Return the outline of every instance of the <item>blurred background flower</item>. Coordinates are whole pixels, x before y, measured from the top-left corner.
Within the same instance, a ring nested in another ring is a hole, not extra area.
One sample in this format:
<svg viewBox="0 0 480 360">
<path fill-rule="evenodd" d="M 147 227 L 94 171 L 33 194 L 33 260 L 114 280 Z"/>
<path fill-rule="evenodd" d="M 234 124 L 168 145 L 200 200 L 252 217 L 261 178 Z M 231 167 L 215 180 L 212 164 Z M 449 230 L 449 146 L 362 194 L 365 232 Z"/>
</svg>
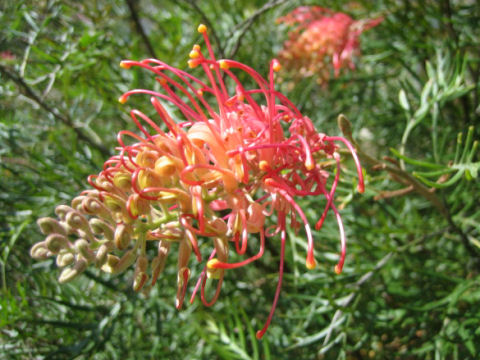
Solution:
<svg viewBox="0 0 480 360">
<path fill-rule="evenodd" d="M 348 68 L 352 70 L 355 68 L 354 57 L 359 55 L 360 35 L 365 31 L 380 24 L 384 18 L 378 18 L 366 20 L 354 20 L 347 14 L 318 6 L 301 6 L 284 16 L 277 19 L 277 23 L 284 23 L 292 28 L 282 50 L 279 54 L 279 60 L 294 80 L 300 77 L 315 77 L 318 84 L 327 84 L 333 69 L 334 77 L 338 76 L 341 69 Z"/>
</svg>

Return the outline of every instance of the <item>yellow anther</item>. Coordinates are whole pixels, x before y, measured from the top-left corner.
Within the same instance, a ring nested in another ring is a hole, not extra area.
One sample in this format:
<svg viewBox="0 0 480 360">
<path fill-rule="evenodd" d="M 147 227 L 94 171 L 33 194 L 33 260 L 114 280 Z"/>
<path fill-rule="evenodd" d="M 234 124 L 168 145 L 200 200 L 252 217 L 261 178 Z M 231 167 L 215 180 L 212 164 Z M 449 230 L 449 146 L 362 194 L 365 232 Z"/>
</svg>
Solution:
<svg viewBox="0 0 480 360">
<path fill-rule="evenodd" d="M 214 258 L 210 260 L 207 263 L 207 268 L 210 269 L 216 269 L 216 266 L 219 262 L 220 261 L 216 258 Z"/>
<path fill-rule="evenodd" d="M 315 168 L 315 164 L 309 159 L 307 159 L 304 164 L 307 170 L 310 171 L 314 169 Z"/>
<path fill-rule="evenodd" d="M 226 70 L 230 69 L 229 68 L 229 67 L 228 63 L 224 60 L 220 60 L 218 63 L 221 69 Z"/>
<path fill-rule="evenodd" d="M 274 59 L 276 60 L 273 60 L 273 65 L 272 67 L 274 72 L 277 72 L 281 70 L 281 65 L 278 60 Z"/>
<path fill-rule="evenodd" d="M 129 69 L 132 65 L 125 61 L 121 61 L 120 63 L 120 67 L 124 69 Z"/>
<path fill-rule="evenodd" d="M 205 33 L 207 31 L 207 27 L 203 24 L 200 24 L 197 29 L 198 32 L 201 33 Z"/>
<path fill-rule="evenodd" d="M 200 53 L 199 52 L 195 50 L 191 50 L 189 54 L 189 56 L 191 59 L 195 59 L 199 57 L 200 55 Z"/>
<path fill-rule="evenodd" d="M 193 59 L 190 60 L 188 60 L 188 64 L 189 68 L 193 68 L 197 67 L 199 63 L 197 63 L 199 62 Z"/>
<path fill-rule="evenodd" d="M 262 159 L 259 163 L 259 166 L 260 170 L 265 171 L 269 171 L 271 168 L 267 161 L 263 160 Z"/>
<path fill-rule="evenodd" d="M 316 261 L 313 259 L 307 259 L 306 264 L 307 269 L 309 270 L 313 270 L 316 266 Z"/>
</svg>

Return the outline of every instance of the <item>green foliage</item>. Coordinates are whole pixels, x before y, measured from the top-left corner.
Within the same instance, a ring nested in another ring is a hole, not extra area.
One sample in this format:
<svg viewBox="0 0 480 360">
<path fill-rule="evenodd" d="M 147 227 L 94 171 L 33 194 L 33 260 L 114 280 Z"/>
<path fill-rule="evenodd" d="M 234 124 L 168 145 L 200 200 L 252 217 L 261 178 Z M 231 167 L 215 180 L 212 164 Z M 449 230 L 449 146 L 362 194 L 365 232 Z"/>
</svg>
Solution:
<svg viewBox="0 0 480 360">
<path fill-rule="evenodd" d="M 34 262 L 29 255 L 30 246 L 42 238 L 34 220 L 51 215 L 56 204 L 67 203 L 87 186 L 86 175 L 99 172 L 105 159 L 114 152 L 117 131 L 134 128 L 127 111 L 145 105 L 133 98 L 126 109 L 116 101 L 127 88 L 152 88 L 154 80 L 142 72 L 119 69 L 120 60 L 156 57 L 185 70 L 190 47 L 200 39 L 195 30 L 198 23 L 205 22 L 212 32 L 212 44 L 219 57 L 234 57 L 266 76 L 269 61 L 281 49 L 288 28 L 275 25 L 275 19 L 298 6 L 313 2 L 287 1 L 191 1 L 25 0 L 0 3 L 0 272 L 0 359 L 135 359 L 139 358 L 200 359 L 475 359 L 480 352 L 480 230 L 479 183 L 480 46 L 478 2 L 462 0 L 426 1 L 323 1 L 314 3 L 361 18 L 384 17 L 383 23 L 361 36 L 362 55 L 356 59 L 357 69 L 333 78 L 327 87 L 317 86 L 314 77 L 304 79 L 293 88 L 277 85 L 323 133 L 338 134 L 336 119 L 341 112 L 351 120 L 340 119 L 341 130 L 356 146 L 366 171 L 367 189 L 363 196 L 354 192 L 352 164 L 345 163 L 338 198 L 349 241 L 346 265 L 341 276 L 332 271 L 338 256 L 338 230 L 333 216 L 328 216 L 321 232 L 314 232 L 319 268 L 308 272 L 304 266 L 306 240 L 303 232 L 289 233 L 283 289 L 272 325 L 261 342 L 254 335 L 265 321 L 274 295 L 278 272 L 279 240 L 271 237 L 264 258 L 248 267 L 228 272 L 219 301 L 209 309 L 196 302 L 179 312 L 174 307 L 176 272 L 171 262 L 148 298 L 131 291 L 131 273 L 108 277 L 92 269 L 68 285 L 58 285 L 55 261 Z M 306 201 L 300 204 L 311 222 L 318 218 L 325 205 Z"/>
</svg>

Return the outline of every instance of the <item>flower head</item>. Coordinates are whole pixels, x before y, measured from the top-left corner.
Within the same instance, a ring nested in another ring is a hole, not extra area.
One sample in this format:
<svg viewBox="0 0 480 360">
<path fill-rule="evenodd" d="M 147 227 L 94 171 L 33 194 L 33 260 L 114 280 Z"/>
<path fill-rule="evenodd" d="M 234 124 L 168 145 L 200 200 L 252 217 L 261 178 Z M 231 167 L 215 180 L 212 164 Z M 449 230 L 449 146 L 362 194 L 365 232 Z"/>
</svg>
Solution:
<svg viewBox="0 0 480 360">
<path fill-rule="evenodd" d="M 133 289 L 147 291 L 157 281 L 173 248 L 177 250 L 177 309 L 182 307 L 190 278 L 189 262 L 192 254 L 204 267 L 194 287 L 190 303 L 200 291 L 201 302 L 210 307 L 218 298 L 226 270 L 245 266 L 263 256 L 266 239 L 280 234 L 280 254 L 279 281 L 271 312 L 263 329 L 256 334 L 260 338 L 264 334 L 272 318 L 281 287 L 288 217 L 291 226 L 297 229 L 303 224 L 308 242 L 306 265 L 310 270 L 315 267 L 314 242 L 310 225 L 295 198 L 319 196 L 325 197 L 325 208 L 315 228 L 320 229 L 328 211 L 333 210 L 340 228 L 341 254 L 336 270 L 341 271 L 345 258 L 345 238 L 341 219 L 333 201 L 340 173 L 340 159 L 337 143 L 342 142 L 349 148 L 357 165 L 360 191 L 364 191 L 362 173 L 355 151 L 345 139 L 318 133 L 309 118 L 302 115 L 294 105 L 274 88 L 274 73 L 281 67 L 277 60 L 271 61 L 268 81 L 247 65 L 228 59 L 217 60 L 213 53 L 205 26 L 200 24 L 198 31 L 204 36 L 206 51 L 196 44 L 190 53 L 189 67 L 200 69 L 204 74 L 205 81 L 156 59 L 121 62 L 122 68 L 141 67 L 153 73 L 162 90 L 135 89 L 123 94 L 118 101 L 125 103 L 130 96 L 148 95 L 160 121 L 152 119 L 139 110 L 131 110 L 131 116 L 141 135 L 128 131 L 118 133 L 119 153 L 106 161 L 100 174 L 88 177 L 93 189 L 85 191 L 73 200 L 71 206 L 60 205 L 56 209 L 57 219 L 43 217 L 38 222 L 47 239 L 33 246 L 30 253 L 36 258 L 57 257 L 57 265 L 63 268 L 59 281 L 70 281 L 92 263 L 105 272 L 118 273 L 134 267 Z M 330 158 L 337 166 L 333 185 L 327 190 L 328 170 L 322 162 Z M 207 277 L 217 281 L 217 289 L 211 300 L 206 299 L 205 288 Z M 252 88 L 245 86 L 236 75 L 243 71 L 256 85 Z M 156 242 L 158 250 L 153 258 L 148 257 L 147 242 Z M 248 244 L 252 242 L 259 252 L 250 257 L 245 256 Z M 244 259 L 238 262 L 229 262 L 231 248 Z M 205 244 L 211 246 L 209 256 L 204 259 L 199 248 Z M 267 217 L 276 214 L 278 224 L 267 227 Z M 167 107 L 177 109 L 171 113 Z"/>
<path fill-rule="evenodd" d="M 280 60 L 287 70 L 298 70 L 297 76 L 306 77 L 316 75 L 318 83 L 326 83 L 330 77 L 330 61 L 333 66 L 335 76 L 339 75 L 340 69 L 345 68 L 354 69 L 353 56 L 359 52 L 359 39 L 362 32 L 379 24 L 384 18 L 356 21 L 346 14 L 317 6 L 300 6 L 285 16 L 278 19 L 277 21 L 294 27 L 284 45 L 283 49 L 279 55 Z"/>
</svg>

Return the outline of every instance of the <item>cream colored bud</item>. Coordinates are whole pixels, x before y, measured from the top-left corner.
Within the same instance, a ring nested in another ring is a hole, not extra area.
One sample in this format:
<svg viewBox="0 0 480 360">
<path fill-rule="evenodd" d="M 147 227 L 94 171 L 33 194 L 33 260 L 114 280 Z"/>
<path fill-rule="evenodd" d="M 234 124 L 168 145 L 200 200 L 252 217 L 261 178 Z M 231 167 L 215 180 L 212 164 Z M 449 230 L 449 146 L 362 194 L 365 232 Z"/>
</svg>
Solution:
<svg viewBox="0 0 480 360">
<path fill-rule="evenodd" d="M 104 203 L 107 208 L 115 213 L 123 213 L 125 210 L 125 200 L 118 196 L 110 193 L 104 196 Z"/>
<path fill-rule="evenodd" d="M 51 234 L 46 238 L 45 242 L 47 249 L 54 254 L 56 254 L 61 250 L 69 247 L 69 243 L 67 238 L 64 236 L 60 234 Z"/>
<path fill-rule="evenodd" d="M 109 179 L 108 179 L 103 175 L 99 175 L 95 180 L 95 184 L 100 188 L 107 192 L 110 192 L 114 190 L 114 186 L 112 184 Z"/>
<path fill-rule="evenodd" d="M 131 241 L 132 236 L 130 231 L 130 227 L 122 223 L 122 224 L 117 225 L 115 229 L 114 236 L 114 241 L 115 245 L 119 250 L 123 250 L 127 248 Z"/>
<path fill-rule="evenodd" d="M 57 266 L 61 268 L 69 265 L 73 263 L 75 258 L 74 259 L 74 255 L 68 252 L 60 254 L 59 254 L 56 259 L 56 262 Z"/>
<path fill-rule="evenodd" d="M 65 268 L 61 273 L 58 280 L 61 283 L 65 283 L 71 281 L 85 270 L 87 266 L 87 261 L 84 259 L 80 257 L 81 258 L 78 258 L 73 267 Z"/>
<path fill-rule="evenodd" d="M 55 219 L 51 218 L 41 218 L 37 220 L 37 223 L 40 228 L 41 232 L 46 235 L 52 234 L 53 233 L 57 233 L 66 236 L 67 234 L 66 230 L 62 225 L 62 224 Z"/>
<path fill-rule="evenodd" d="M 30 256 L 35 259 L 42 260 L 43 260 L 53 255 L 47 248 L 45 242 L 39 242 L 32 246 L 31 250 L 30 251 Z"/>
<path fill-rule="evenodd" d="M 65 220 L 67 224 L 76 229 L 79 229 L 87 233 L 90 233 L 91 231 L 87 220 L 81 213 L 77 211 L 72 209 L 66 216 Z"/>
<path fill-rule="evenodd" d="M 131 249 L 124 254 L 114 268 L 114 273 L 119 274 L 117 273 L 121 273 L 134 263 L 137 256 L 136 251 L 136 249 Z"/>
<path fill-rule="evenodd" d="M 120 260 L 120 258 L 114 255 L 108 253 L 106 261 L 101 267 L 101 270 L 107 273 L 113 274 L 115 272 L 114 270 Z"/>
<path fill-rule="evenodd" d="M 87 197 L 83 195 L 82 195 L 74 198 L 71 202 L 71 204 L 72 208 L 78 211 L 82 211 L 82 201 Z"/>
<path fill-rule="evenodd" d="M 64 221 L 66 218 L 67 214 L 73 210 L 72 208 L 66 205 L 58 205 L 55 210 L 55 214 L 62 220 Z"/>
<path fill-rule="evenodd" d="M 138 257 L 136 263 L 135 271 L 142 272 L 146 272 L 147 270 L 148 264 L 148 260 L 146 256 L 147 255 L 142 255 Z"/>
<path fill-rule="evenodd" d="M 142 256 L 139 256 L 136 262 L 134 278 L 133 285 L 133 289 L 137 292 L 141 290 L 146 283 L 148 279 L 148 275 L 146 273 L 148 265 L 148 260 L 146 256 L 144 255 L 140 255 Z"/>
<path fill-rule="evenodd" d="M 221 262 L 225 262 L 228 260 L 228 256 L 229 252 L 228 242 L 226 238 L 225 238 L 218 237 L 214 238 L 214 244 L 216 251 L 217 257 Z"/>
<path fill-rule="evenodd" d="M 134 277 L 133 286 L 133 290 L 136 292 L 141 291 L 144 286 L 148 280 L 148 275 L 144 272 L 137 272 L 139 273 L 135 273 Z"/>
<path fill-rule="evenodd" d="M 79 240 L 75 241 L 74 246 L 77 252 L 90 262 L 94 261 L 95 259 L 95 255 L 91 249 L 90 244 L 87 240 L 83 239 L 77 239 Z"/>
<path fill-rule="evenodd" d="M 171 242 L 163 240 L 160 240 L 158 246 L 158 255 L 152 261 L 151 268 L 152 266 L 152 286 L 156 283 L 158 276 L 162 273 L 165 266 L 167 256 L 170 248 Z"/>
<path fill-rule="evenodd" d="M 109 209 L 97 198 L 90 196 L 88 196 L 83 199 L 82 203 L 82 207 L 87 213 L 91 215 L 95 215 L 99 217 L 107 220 L 111 220 L 112 216 L 112 215 Z"/>
<path fill-rule="evenodd" d="M 113 184 L 117 187 L 125 191 L 126 191 L 130 190 L 132 185 L 131 182 L 131 174 L 126 172 L 119 172 L 114 175 L 113 182 Z"/>
<path fill-rule="evenodd" d="M 106 262 L 108 253 L 110 250 L 109 246 L 105 244 L 102 244 L 97 251 L 95 257 L 95 266 L 100 267 L 102 267 Z"/>
<path fill-rule="evenodd" d="M 180 241 L 178 253 L 178 263 L 177 268 L 180 269 L 186 267 L 188 264 L 192 249 L 190 242 L 186 239 L 185 239 L 180 240 Z"/>
<path fill-rule="evenodd" d="M 185 268 L 180 268 L 177 275 L 177 287 L 176 304 L 176 308 L 179 309 L 182 307 L 185 295 L 186 286 L 189 278 L 190 276 L 190 271 L 188 268 L 184 267 Z"/>
<path fill-rule="evenodd" d="M 148 214 L 150 211 L 150 205 L 149 201 L 140 197 L 141 196 L 137 194 L 133 194 L 131 195 L 130 195 L 127 201 L 127 206 L 129 207 L 131 215 L 135 217 L 142 215 Z"/>
<path fill-rule="evenodd" d="M 90 228 L 91 228 L 94 234 L 98 235 L 103 234 L 105 238 L 111 241 L 114 239 L 114 231 L 112 227 L 106 222 L 100 219 L 96 218 L 91 218 L 89 221 Z"/>
</svg>

